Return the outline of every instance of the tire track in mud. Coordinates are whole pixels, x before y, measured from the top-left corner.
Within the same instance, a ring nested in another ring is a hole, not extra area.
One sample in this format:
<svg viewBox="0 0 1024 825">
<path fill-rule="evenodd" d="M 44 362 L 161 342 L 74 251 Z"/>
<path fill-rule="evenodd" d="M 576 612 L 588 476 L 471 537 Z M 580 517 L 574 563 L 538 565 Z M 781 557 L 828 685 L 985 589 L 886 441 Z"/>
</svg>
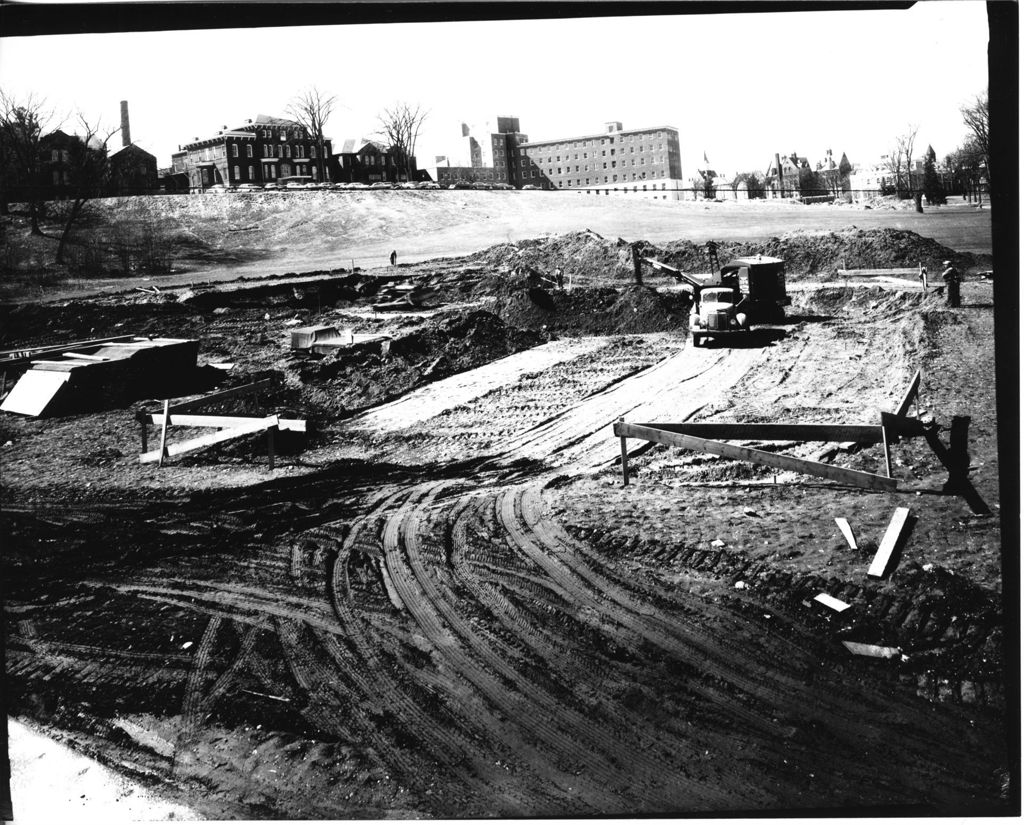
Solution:
<svg viewBox="0 0 1024 825">
<path fill-rule="evenodd" d="M 715 677 L 745 690 L 749 696 L 763 698 L 765 692 L 761 685 L 739 674 L 737 680 L 729 679 L 730 673 L 724 666 L 710 660 L 716 651 L 688 635 L 681 634 L 656 615 L 654 608 L 639 604 L 617 587 L 574 559 L 567 558 L 560 548 L 544 545 L 541 539 L 535 538 L 520 513 L 522 489 L 501 491 L 495 502 L 502 526 L 508 533 L 512 546 L 545 572 L 561 591 L 568 594 L 571 602 L 589 608 L 597 617 L 669 652 L 681 662 L 706 671 L 709 667 Z M 771 735 L 781 735 L 786 732 L 784 727 L 771 723 L 764 713 L 750 709 L 743 703 L 712 691 L 699 685 L 692 685 L 691 689 L 711 702 L 725 704 L 737 718 Z M 608 625 L 602 622 L 599 627 L 607 629 Z"/>
<path fill-rule="evenodd" d="M 759 349 L 711 351 L 686 348 L 656 364 L 602 389 L 552 419 L 511 438 L 505 450 L 491 461 L 502 466 L 520 459 L 541 459 L 557 465 L 591 463 L 609 453 L 614 438 L 605 428 L 620 418 L 627 416 L 675 421 L 685 420 L 740 379 L 763 352 Z"/>
<path fill-rule="evenodd" d="M 473 567 L 484 567 L 496 573 L 499 581 L 511 573 L 495 565 L 485 565 L 467 560 L 469 550 L 468 523 L 482 507 L 493 506 L 493 499 L 480 502 L 460 502 L 449 517 L 452 547 L 451 560 L 452 572 L 481 605 L 485 607 L 527 647 L 544 661 L 550 672 L 561 674 L 563 684 L 574 684 L 582 673 L 588 674 L 588 681 L 597 681 L 605 689 L 598 695 L 607 700 L 609 691 L 620 685 L 643 683 L 646 675 L 638 665 L 617 661 L 611 662 L 592 651 L 583 652 L 576 638 L 571 639 L 543 630 L 540 625 L 502 595 L 499 588 L 490 586 L 473 573 Z M 624 706 L 615 706 L 615 723 L 608 721 L 599 724 L 625 724 L 632 733 L 648 739 L 644 749 L 658 748 L 666 757 L 665 770 L 672 757 L 678 758 L 679 752 L 688 750 L 691 762 L 699 753 L 696 732 L 687 728 L 684 719 L 688 709 L 681 706 L 677 698 L 660 696 L 661 710 L 671 717 L 655 724 L 651 719 Z M 734 806 L 740 801 L 734 796 L 729 803 Z M 687 745 L 683 746 L 678 737 L 685 737 Z M 533 577 L 538 584 L 544 581 L 539 577 Z M 754 799 L 747 799 L 745 804 L 753 804 Z"/>
<path fill-rule="evenodd" d="M 622 785 L 624 773 L 631 779 L 623 789 L 637 795 L 643 804 L 658 804 L 661 810 L 671 810 L 681 802 L 727 805 L 726 799 L 703 784 L 684 778 L 685 767 L 666 773 L 663 763 L 634 748 L 626 730 L 611 731 L 609 721 L 596 721 L 584 715 L 530 679 L 521 668 L 499 655 L 492 640 L 483 637 L 444 593 L 434 579 L 441 580 L 446 572 L 440 566 L 427 570 L 423 551 L 425 542 L 435 540 L 426 524 L 426 516 L 441 486 L 423 488 L 390 518 L 385 530 L 386 561 L 403 598 L 434 645 L 493 703 L 555 751 L 588 763 L 588 778 L 599 784 L 586 796 L 597 808 L 608 811 L 604 789 Z M 630 769 L 639 771 L 652 786 L 645 790 L 638 788 L 635 775 L 629 775 Z M 491 672 L 510 684 L 515 694 L 493 677 Z"/>
<path fill-rule="evenodd" d="M 495 765 L 494 750 L 483 746 L 485 731 L 457 714 L 452 704 L 447 704 L 446 713 L 452 718 L 438 719 L 430 715 L 404 690 L 400 688 L 393 672 L 389 671 L 379 655 L 376 642 L 367 635 L 366 628 L 351 606 L 347 569 L 349 555 L 365 538 L 363 534 L 377 521 L 377 511 L 400 503 L 410 494 L 411 490 L 397 490 L 378 497 L 368 514 L 353 524 L 334 560 L 329 585 L 331 601 L 342 627 L 344 638 L 355 648 L 356 656 L 346 656 L 337 638 L 320 630 L 316 632 L 325 649 L 335 662 L 360 680 L 360 688 L 365 696 L 378 697 L 382 707 L 387 707 L 421 741 L 426 744 L 434 758 L 444 764 L 445 772 L 460 777 L 466 788 L 483 800 L 498 794 L 505 803 L 511 803 L 513 812 L 543 811 L 544 793 L 528 794 L 521 789 L 522 777 L 518 783 L 511 782 L 506 771 Z M 451 693 L 450 680 L 445 680 L 444 686 Z M 437 693 L 438 684 L 434 683 L 432 692 Z"/>
<path fill-rule="evenodd" d="M 465 680 L 507 719 L 526 726 L 536 738 L 549 744 L 556 741 L 562 762 L 571 764 L 578 761 L 586 763 L 588 755 L 579 753 L 578 745 L 560 733 L 548 730 L 549 720 L 536 720 L 520 702 L 513 699 L 507 688 L 465 652 L 459 639 L 445 627 L 438 607 L 443 601 L 432 585 L 419 579 L 416 574 L 424 572 L 418 560 L 408 561 L 403 558 L 401 543 L 407 545 L 410 535 L 406 523 L 416 505 L 424 498 L 430 499 L 439 492 L 440 485 L 432 488 L 428 485 L 413 492 L 385 525 L 384 536 L 385 558 L 391 577 L 406 608 L 443 660 L 444 669 L 457 674 Z M 507 726 L 496 727 L 492 712 L 485 709 L 484 714 L 473 719 L 477 726 L 487 728 L 501 740 L 514 743 L 513 749 L 517 757 L 529 759 L 528 765 L 565 794 L 570 794 L 575 782 L 577 794 L 582 794 L 579 785 L 587 783 L 568 773 L 539 754 Z M 604 787 L 589 788 L 584 797 L 589 807 L 599 811 L 620 809 L 624 801 Z M 498 663 L 498 672 L 515 685 L 515 675 L 510 676 L 507 668 Z M 491 655 L 483 657 L 493 666 L 498 658 Z M 461 629 L 462 622 L 456 620 L 456 630 Z"/>
</svg>

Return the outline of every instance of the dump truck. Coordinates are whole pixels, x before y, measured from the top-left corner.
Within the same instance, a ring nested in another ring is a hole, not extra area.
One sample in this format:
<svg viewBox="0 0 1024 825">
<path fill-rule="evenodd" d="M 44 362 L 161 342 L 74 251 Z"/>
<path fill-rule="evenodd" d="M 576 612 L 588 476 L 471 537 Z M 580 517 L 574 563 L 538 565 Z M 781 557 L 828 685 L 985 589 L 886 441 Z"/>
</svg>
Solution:
<svg viewBox="0 0 1024 825">
<path fill-rule="evenodd" d="M 778 323 L 785 319 L 784 307 L 792 303 L 786 292 L 784 260 L 761 255 L 733 259 L 707 276 L 690 275 L 672 266 L 650 258 L 643 259 L 655 268 L 667 272 L 677 279 L 693 297 L 690 326 L 695 346 L 709 338 L 722 339 L 741 336 L 749 332 L 752 325 Z"/>
</svg>

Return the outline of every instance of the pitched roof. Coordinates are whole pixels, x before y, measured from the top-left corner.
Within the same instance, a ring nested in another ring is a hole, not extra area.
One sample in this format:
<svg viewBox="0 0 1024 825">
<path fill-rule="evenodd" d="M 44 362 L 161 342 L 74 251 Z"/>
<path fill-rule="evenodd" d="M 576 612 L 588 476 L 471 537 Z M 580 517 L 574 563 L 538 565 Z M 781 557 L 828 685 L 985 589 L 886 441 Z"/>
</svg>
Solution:
<svg viewBox="0 0 1024 825">
<path fill-rule="evenodd" d="M 302 125 L 293 120 L 260 114 L 258 114 L 252 123 L 257 124 L 295 126 L 299 126 Z"/>
<path fill-rule="evenodd" d="M 108 156 L 112 159 L 123 153 L 144 155 L 148 157 L 155 157 L 150 153 L 133 143 L 125 146 Z"/>
</svg>

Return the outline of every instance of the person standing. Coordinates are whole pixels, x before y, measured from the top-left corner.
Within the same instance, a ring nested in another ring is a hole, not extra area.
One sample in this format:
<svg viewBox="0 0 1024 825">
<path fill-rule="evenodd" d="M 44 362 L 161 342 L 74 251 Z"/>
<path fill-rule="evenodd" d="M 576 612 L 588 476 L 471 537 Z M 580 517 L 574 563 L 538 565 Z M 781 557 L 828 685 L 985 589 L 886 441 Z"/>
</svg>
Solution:
<svg viewBox="0 0 1024 825">
<path fill-rule="evenodd" d="M 396 266 L 397 258 L 397 252 L 393 250 L 390 254 L 390 264 L 392 267 Z"/>
<path fill-rule="evenodd" d="M 946 302 L 949 307 L 955 308 L 960 307 L 961 303 L 960 286 L 961 280 L 961 276 L 959 272 L 952 262 L 947 260 L 943 262 L 944 272 L 943 270 L 942 277 L 946 285 Z"/>
</svg>

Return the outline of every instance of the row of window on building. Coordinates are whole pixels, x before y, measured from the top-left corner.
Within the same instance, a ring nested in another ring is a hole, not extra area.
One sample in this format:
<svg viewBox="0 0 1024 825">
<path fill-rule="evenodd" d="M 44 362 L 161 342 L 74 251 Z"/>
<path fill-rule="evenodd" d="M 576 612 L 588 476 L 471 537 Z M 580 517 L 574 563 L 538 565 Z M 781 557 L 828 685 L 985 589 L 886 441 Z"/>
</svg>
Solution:
<svg viewBox="0 0 1024 825">
<path fill-rule="evenodd" d="M 282 144 L 260 144 L 261 157 L 276 157 L 280 158 L 305 157 L 304 147 L 300 145 Z M 253 144 L 245 144 L 245 157 L 253 159 L 254 153 Z M 231 144 L 231 157 L 236 159 L 240 156 L 239 144 Z M 308 150 L 308 157 L 314 159 L 318 158 L 316 146 L 311 146 Z M 210 147 L 203 149 L 203 158 L 207 160 L 211 159 Z M 214 149 L 213 156 L 223 156 L 222 146 Z"/>
<path fill-rule="evenodd" d="M 632 143 L 650 138 L 647 134 L 626 134 L 612 135 L 605 137 L 572 141 L 560 141 L 550 144 L 548 148 L 555 145 L 563 146 L 567 149 L 572 148 L 581 148 L 618 144 Z M 664 131 L 657 131 L 656 137 L 663 140 L 665 136 Z M 494 146 L 499 146 L 502 141 L 498 138 L 493 138 Z"/>
<path fill-rule="evenodd" d="M 563 175 L 562 167 L 549 167 L 547 172 L 549 176 L 554 174 Z M 606 161 L 602 163 L 602 169 L 617 168 L 617 161 Z M 664 156 L 658 156 L 651 159 L 651 166 L 658 165 L 664 163 Z M 641 157 L 639 165 L 643 166 L 646 165 L 646 158 Z M 583 164 L 583 171 L 590 171 L 590 164 Z M 637 166 L 635 159 L 631 159 L 630 166 Z M 575 165 L 574 172 L 581 172 L 579 165 Z M 565 175 L 570 173 L 570 167 L 565 167 Z M 525 167 L 526 163 L 524 158 L 523 165 Z M 596 172 L 597 168 L 595 163 L 594 169 Z"/>
<path fill-rule="evenodd" d="M 296 163 L 293 168 L 286 164 L 282 166 L 281 173 L 283 177 L 296 176 L 310 176 L 316 181 L 319 176 L 318 167 L 307 164 Z M 252 164 L 246 167 L 247 176 L 243 177 L 241 173 L 242 168 L 239 164 L 231 167 L 232 174 L 230 182 L 256 181 L 255 168 Z M 264 180 L 272 181 L 277 179 L 278 175 L 277 164 L 265 163 L 262 167 L 262 175 Z M 203 185 L 209 185 L 214 182 L 213 171 L 205 166 L 202 170 L 202 179 Z"/>
<path fill-rule="evenodd" d="M 601 157 L 616 156 L 616 151 L 613 147 L 611 150 L 601 150 Z M 638 147 L 630 146 L 628 151 L 632 154 L 637 150 L 643 153 L 644 149 L 642 144 Z M 550 155 L 547 159 L 547 163 L 558 162 L 562 160 L 561 155 L 556 155 L 553 159 Z M 658 145 L 657 151 L 664 152 L 666 144 L 662 143 Z M 653 144 L 648 144 L 648 151 L 652 152 L 656 149 Z M 574 153 L 573 157 L 574 161 L 580 159 L 579 153 Z M 582 152 L 583 159 L 587 159 L 589 156 L 587 152 Z M 543 162 L 543 158 L 535 158 L 539 162 Z M 565 160 L 569 160 L 568 153 Z M 534 155 L 529 155 L 529 149 L 528 154 L 531 158 Z M 670 146 L 669 151 L 673 151 Z M 610 151 L 610 155 L 605 154 Z M 659 155 L 659 163 L 661 157 Z M 620 154 L 626 153 L 624 151 Z"/>
<path fill-rule="evenodd" d="M 556 187 L 570 186 L 590 186 L 592 183 L 590 176 L 585 178 L 577 178 L 574 183 L 572 179 L 567 179 L 564 183 L 560 181 L 552 181 Z M 609 181 L 609 175 L 603 176 L 603 181 L 595 177 L 593 181 L 593 186 L 602 183 L 615 183 L 619 182 L 619 178 L 618 174 L 612 174 Z M 638 178 L 637 173 L 632 173 L 630 180 L 634 181 L 641 180 L 646 180 L 646 172 L 642 172 Z M 622 182 L 628 181 L 624 173 L 622 177 Z M 643 190 L 646 191 L 646 185 Z"/>
</svg>

